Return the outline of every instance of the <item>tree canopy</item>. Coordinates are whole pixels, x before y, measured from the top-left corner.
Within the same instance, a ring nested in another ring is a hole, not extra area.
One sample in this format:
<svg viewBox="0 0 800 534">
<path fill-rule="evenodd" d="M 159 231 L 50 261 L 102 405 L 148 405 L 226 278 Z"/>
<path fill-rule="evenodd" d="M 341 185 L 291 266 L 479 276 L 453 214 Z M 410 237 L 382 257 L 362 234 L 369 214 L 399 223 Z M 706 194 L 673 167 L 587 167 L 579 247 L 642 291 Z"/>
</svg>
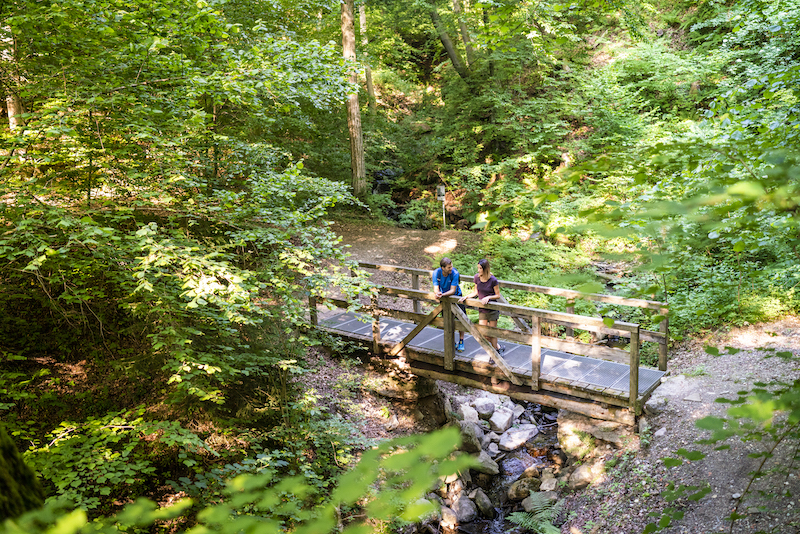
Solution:
<svg viewBox="0 0 800 534">
<path fill-rule="evenodd" d="M 600 282 L 590 266 L 601 257 L 630 267 L 616 291 L 670 302 L 670 325 L 677 337 L 724 325 L 765 320 L 800 309 L 800 5 L 797 0 L 630 2 L 625 0 L 365 1 L 355 4 L 365 10 L 367 40 L 356 39 L 355 61 L 343 59 L 340 3 L 327 0 L 8 0 L 0 4 L 0 85 L 5 97 L 0 135 L 0 409 L 8 434 L 42 480 L 48 512 L 5 524 L 9 532 L 39 532 L 61 520 L 74 531 L 122 529 L 173 520 L 190 532 L 231 531 L 265 521 L 276 531 L 345 526 L 364 509 L 369 516 L 390 523 L 393 514 L 411 520 L 420 510 L 406 506 L 435 476 L 466 465 L 448 456 L 456 439 L 448 434 L 375 448 L 298 386 L 308 349 L 324 344 L 343 354 L 347 349 L 309 329 L 308 298 L 335 286 L 351 296 L 369 289 L 366 281 L 348 276 L 351 265 L 330 228 L 331 217 L 360 216 L 423 229 L 442 223 L 436 185 L 447 186 L 447 223 L 484 234 L 481 250 L 499 274 L 523 282 L 593 290 Z M 346 98 L 364 90 L 353 71 L 369 66 L 375 82 L 375 113 L 363 113 L 366 195 L 353 196 Z M 355 457 L 367 450 L 362 466 L 381 465 L 380 491 L 370 505 L 366 486 L 354 497 L 339 494 L 354 476 Z M 53 375 L 60 365 L 82 370 L 86 383 Z M 179 494 L 195 499 L 169 511 L 154 506 Z M 628 316 L 631 321 L 660 321 L 658 316 Z M 2 513 L 16 516 L 29 503 Z M 283 491 L 299 498 L 287 505 Z M 591 312 L 620 314 L 612 307 Z"/>
</svg>

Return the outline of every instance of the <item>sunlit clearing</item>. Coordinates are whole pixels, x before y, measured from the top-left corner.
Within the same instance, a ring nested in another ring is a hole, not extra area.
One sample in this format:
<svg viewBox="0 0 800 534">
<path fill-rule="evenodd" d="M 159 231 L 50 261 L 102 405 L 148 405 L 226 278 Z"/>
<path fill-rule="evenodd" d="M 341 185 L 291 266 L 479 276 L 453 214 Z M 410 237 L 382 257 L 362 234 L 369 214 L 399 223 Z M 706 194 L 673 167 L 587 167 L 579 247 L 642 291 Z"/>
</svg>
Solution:
<svg viewBox="0 0 800 534">
<path fill-rule="evenodd" d="M 457 245 L 457 241 L 454 239 L 447 239 L 442 241 L 438 242 L 427 247 L 424 250 L 426 253 L 434 255 L 441 254 L 453 251 Z"/>
</svg>

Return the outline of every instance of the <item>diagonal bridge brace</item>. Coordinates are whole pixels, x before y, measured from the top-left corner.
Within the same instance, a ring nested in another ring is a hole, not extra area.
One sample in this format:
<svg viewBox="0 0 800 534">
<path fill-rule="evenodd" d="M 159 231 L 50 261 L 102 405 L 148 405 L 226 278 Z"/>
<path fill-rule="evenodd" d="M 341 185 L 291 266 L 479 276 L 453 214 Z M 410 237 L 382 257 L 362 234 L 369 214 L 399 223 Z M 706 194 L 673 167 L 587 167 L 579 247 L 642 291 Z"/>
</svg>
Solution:
<svg viewBox="0 0 800 534">
<path fill-rule="evenodd" d="M 396 345 L 392 349 L 388 354 L 389 357 L 394 357 L 418 334 L 429 324 L 434 320 L 443 309 L 443 305 L 440 304 L 431 312 L 408 334 Z"/>
<path fill-rule="evenodd" d="M 483 347 L 486 352 L 495 362 L 501 370 L 512 383 L 519 386 L 522 385 L 522 381 L 513 373 L 508 365 L 491 344 L 472 323 L 464 312 L 457 306 L 452 306 L 452 311 L 455 317 L 465 326 L 476 341 Z M 470 305 L 483 305 L 479 301 L 475 301 Z"/>
</svg>

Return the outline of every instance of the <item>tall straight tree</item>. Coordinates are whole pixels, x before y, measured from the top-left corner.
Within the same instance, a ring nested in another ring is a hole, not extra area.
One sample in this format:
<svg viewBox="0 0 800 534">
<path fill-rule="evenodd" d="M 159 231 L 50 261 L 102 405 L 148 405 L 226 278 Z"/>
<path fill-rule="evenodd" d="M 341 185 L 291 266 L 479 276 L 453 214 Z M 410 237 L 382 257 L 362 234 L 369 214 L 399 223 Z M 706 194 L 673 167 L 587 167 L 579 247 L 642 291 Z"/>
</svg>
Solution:
<svg viewBox="0 0 800 534">
<path fill-rule="evenodd" d="M 19 96 L 18 91 L 21 81 L 18 69 L 17 58 L 17 50 L 15 37 L 9 26 L 2 26 L 0 29 L 0 61 L 6 65 L 4 78 L 0 78 L 0 84 L 5 85 L 6 102 L 9 124 L 9 129 L 12 131 L 23 124 L 22 115 L 23 111 L 22 102 Z"/>
<path fill-rule="evenodd" d="M 363 54 L 364 58 L 365 78 L 367 88 L 368 102 L 370 110 L 374 114 L 376 110 L 376 99 L 372 77 L 371 68 L 368 61 L 368 56 L 366 51 L 369 44 L 367 30 L 366 6 L 362 2 L 359 7 L 359 16 L 360 22 L 359 26 L 362 39 Z"/>
<path fill-rule="evenodd" d="M 348 126 L 350 139 L 351 155 L 352 182 L 354 195 L 359 198 L 364 198 L 366 194 L 366 175 L 364 157 L 363 136 L 358 96 L 357 92 L 348 94 L 347 105 Z M 351 70 L 349 80 L 353 87 L 357 87 L 357 72 L 355 62 L 356 57 L 355 49 L 354 0 L 343 0 L 341 7 L 341 22 L 344 60 L 351 65 Z"/>
</svg>

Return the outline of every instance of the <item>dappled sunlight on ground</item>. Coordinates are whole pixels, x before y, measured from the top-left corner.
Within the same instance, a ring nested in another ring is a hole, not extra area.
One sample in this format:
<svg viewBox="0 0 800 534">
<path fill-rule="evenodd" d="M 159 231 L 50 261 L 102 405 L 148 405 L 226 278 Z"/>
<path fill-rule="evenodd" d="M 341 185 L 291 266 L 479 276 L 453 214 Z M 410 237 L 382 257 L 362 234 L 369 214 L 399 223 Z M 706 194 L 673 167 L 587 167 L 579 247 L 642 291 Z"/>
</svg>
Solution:
<svg viewBox="0 0 800 534">
<path fill-rule="evenodd" d="M 458 244 L 457 239 L 445 239 L 443 240 L 428 246 L 424 249 L 425 252 L 434 256 L 451 252 L 455 249 Z"/>
</svg>

